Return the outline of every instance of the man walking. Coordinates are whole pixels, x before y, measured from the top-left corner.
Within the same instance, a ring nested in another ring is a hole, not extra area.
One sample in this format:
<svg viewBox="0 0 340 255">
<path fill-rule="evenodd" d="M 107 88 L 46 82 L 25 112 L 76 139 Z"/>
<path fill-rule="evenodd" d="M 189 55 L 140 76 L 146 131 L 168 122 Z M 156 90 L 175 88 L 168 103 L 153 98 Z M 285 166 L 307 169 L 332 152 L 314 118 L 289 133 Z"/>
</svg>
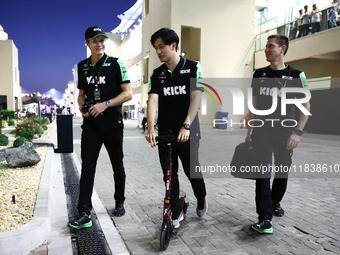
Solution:
<svg viewBox="0 0 340 255">
<path fill-rule="evenodd" d="M 249 119 L 261 120 L 264 124 L 260 127 L 253 127 L 249 126 L 245 141 L 252 141 L 254 152 L 254 165 L 268 167 L 272 165 L 272 154 L 274 154 L 275 166 L 279 166 L 286 171 L 291 166 L 292 160 L 293 149 L 297 147 L 300 141 L 308 117 L 293 104 L 287 104 L 286 109 L 286 115 L 281 115 L 281 96 L 282 88 L 304 88 L 309 93 L 304 72 L 293 68 L 284 63 L 284 56 L 288 49 L 289 43 L 287 37 L 282 35 L 272 35 L 268 37 L 265 51 L 266 59 L 270 64 L 269 66 L 255 70 L 253 76 L 252 86 L 253 90 L 253 107 L 258 110 L 267 110 L 271 108 L 273 100 L 273 91 L 276 87 L 278 91 L 277 109 L 269 115 L 255 115 L 249 111 Z M 287 188 L 288 172 L 282 171 L 276 174 L 270 191 L 270 176 L 264 175 L 260 178 L 256 179 L 256 208 L 258 215 L 258 223 L 252 225 L 251 229 L 263 233 L 273 233 L 272 222 L 272 215 L 283 216 L 285 211 L 279 206 Z M 287 93 L 287 98 L 292 99 L 305 97 L 304 93 Z M 308 101 L 301 105 L 309 112 L 311 107 Z M 297 115 L 299 120 L 295 121 Z M 280 124 L 284 121 L 284 125 Z"/>
<path fill-rule="evenodd" d="M 195 166 L 199 165 L 198 154 L 199 141 L 200 137 L 199 124 L 197 113 L 200 105 L 202 91 L 195 86 L 190 91 L 190 78 L 197 79 L 203 78 L 200 64 L 196 62 L 185 59 L 177 54 L 177 50 L 179 42 L 179 37 L 172 29 L 166 28 L 162 28 L 153 34 L 151 38 L 151 44 L 155 49 L 158 57 L 163 64 L 154 70 L 150 78 L 149 94 L 147 112 L 148 131 L 146 135 L 146 140 L 150 143 L 152 148 L 156 146 L 156 133 L 154 127 L 154 122 L 156 118 L 156 111 L 158 106 L 158 132 L 160 135 L 166 130 L 170 130 L 177 138 L 178 144 L 173 147 L 172 160 L 171 209 L 172 207 L 172 219 L 174 227 L 178 228 L 184 216 L 181 210 L 179 195 L 178 166 L 178 157 L 180 158 L 186 175 L 191 183 L 197 202 L 196 212 L 199 217 L 203 217 L 208 209 L 205 184 L 201 173 L 194 175 Z M 160 162 L 163 170 L 164 182 L 166 178 L 166 157 L 159 147 Z"/>
<path fill-rule="evenodd" d="M 85 33 L 85 42 L 91 52 L 91 57 L 78 63 L 78 85 L 79 91 L 78 102 L 83 119 L 81 142 L 81 155 L 82 165 L 78 209 L 79 215 L 75 220 L 68 223 L 68 226 L 77 229 L 86 228 L 92 226 L 91 215 L 92 206 L 91 199 L 93 189 L 96 164 L 102 144 L 106 147 L 114 171 L 115 192 L 114 197 L 116 205 L 113 216 L 123 216 L 125 213 L 124 205 L 125 195 L 125 172 L 123 164 L 123 137 L 122 104 L 132 98 L 132 92 L 130 87 L 130 83 L 124 63 L 119 59 L 111 57 L 105 54 L 105 46 L 107 37 L 103 29 L 97 26 L 94 26 L 87 29 Z"/>
</svg>

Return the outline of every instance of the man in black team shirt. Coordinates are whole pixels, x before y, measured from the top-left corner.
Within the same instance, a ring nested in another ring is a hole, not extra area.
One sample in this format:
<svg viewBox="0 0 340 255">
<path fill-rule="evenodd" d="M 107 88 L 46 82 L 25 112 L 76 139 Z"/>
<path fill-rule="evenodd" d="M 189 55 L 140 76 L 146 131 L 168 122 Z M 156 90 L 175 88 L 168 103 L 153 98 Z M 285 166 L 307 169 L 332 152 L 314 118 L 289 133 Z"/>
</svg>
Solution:
<svg viewBox="0 0 340 255">
<path fill-rule="evenodd" d="M 80 187 L 78 207 L 79 215 L 75 220 L 69 222 L 68 226 L 73 228 L 80 229 L 92 226 L 91 215 L 92 206 L 91 199 L 93 188 L 96 165 L 99 154 L 102 144 L 104 144 L 108 152 L 114 173 L 115 191 L 114 197 L 116 205 L 113 216 L 121 216 L 125 214 L 124 204 L 125 180 L 125 172 L 123 164 L 123 137 L 122 104 L 132 98 L 132 92 L 130 87 L 130 83 L 124 63 L 119 59 L 107 56 L 104 51 L 107 37 L 103 29 L 96 26 L 87 29 L 85 33 L 86 44 L 89 48 L 91 52 L 91 56 L 78 64 L 78 88 L 79 90 L 78 103 L 83 116 L 81 143 L 81 152 L 82 166 L 80 182 Z M 87 100 L 89 106 L 86 112 L 84 105 Z"/>
<path fill-rule="evenodd" d="M 179 41 L 178 35 L 172 30 L 167 28 L 162 28 L 153 34 L 151 38 L 151 44 L 155 49 L 160 61 L 164 63 L 154 71 L 150 78 L 149 94 L 147 112 L 148 131 L 145 137 L 152 147 L 156 146 L 156 134 L 153 123 L 156 117 L 156 111 L 158 106 L 158 133 L 161 135 L 164 130 L 171 130 L 174 135 L 177 136 L 177 145 L 173 147 L 172 160 L 172 176 L 171 197 L 172 219 L 174 227 L 178 228 L 183 217 L 180 204 L 179 193 L 178 168 L 178 157 L 180 158 L 186 175 L 191 183 L 197 202 L 196 212 L 199 217 L 203 217 L 208 208 L 205 185 L 202 174 L 194 174 L 194 167 L 199 165 L 198 156 L 199 139 L 200 139 L 199 125 L 197 113 L 200 105 L 202 91 L 196 87 L 196 81 L 194 88 L 190 90 L 190 78 L 198 79 L 203 77 L 200 64 L 196 62 L 185 59 L 177 54 L 177 50 Z M 166 172 L 166 157 L 159 147 L 159 156 L 165 182 Z"/>
<path fill-rule="evenodd" d="M 308 119 L 308 115 L 306 115 L 292 104 L 287 104 L 286 109 L 286 115 L 281 115 L 281 89 L 291 87 L 308 89 L 304 72 L 293 68 L 284 63 L 284 56 L 288 49 L 288 37 L 281 35 L 272 35 L 268 37 L 265 51 L 266 59 L 271 64 L 267 67 L 258 69 L 254 71 L 252 84 L 253 92 L 253 107 L 258 110 L 267 110 L 271 108 L 273 100 L 273 88 L 277 88 L 278 92 L 278 101 L 276 110 L 272 114 L 263 116 L 254 114 L 249 111 L 249 119 L 259 119 L 263 121 L 264 125 L 260 127 L 249 127 L 245 141 L 252 141 L 255 161 L 253 165 L 260 166 L 271 166 L 272 162 L 272 153 L 274 156 L 275 166 L 281 166 L 287 169 L 291 166 L 293 150 L 299 144 L 303 131 L 305 125 Z M 287 187 L 288 172 L 281 171 L 276 174 L 270 191 L 270 176 L 264 174 L 263 178 L 256 179 L 256 208 L 258 215 L 258 223 L 252 225 L 251 229 L 263 233 L 272 233 L 272 215 L 283 216 L 285 211 L 279 206 Z M 287 93 L 287 98 L 292 99 L 305 97 L 304 93 Z M 310 104 L 307 102 L 302 104 L 309 113 L 310 110 Z M 298 120 L 294 122 L 295 116 L 298 116 Z M 283 125 L 281 124 L 283 120 L 286 120 Z M 276 121 L 267 121 L 272 119 Z"/>
</svg>

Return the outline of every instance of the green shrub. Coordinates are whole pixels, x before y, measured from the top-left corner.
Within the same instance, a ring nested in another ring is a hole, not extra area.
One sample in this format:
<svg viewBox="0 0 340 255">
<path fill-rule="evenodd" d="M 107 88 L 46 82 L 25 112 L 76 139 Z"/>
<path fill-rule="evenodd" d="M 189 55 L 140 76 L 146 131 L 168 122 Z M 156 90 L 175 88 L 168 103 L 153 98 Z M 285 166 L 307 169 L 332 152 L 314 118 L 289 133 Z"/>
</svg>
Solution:
<svg viewBox="0 0 340 255">
<path fill-rule="evenodd" d="M 7 146 L 9 144 L 9 140 L 7 136 L 3 134 L 0 134 L 0 146 Z"/>
<path fill-rule="evenodd" d="M 32 141 L 34 137 L 35 133 L 36 134 L 34 122 L 32 120 L 28 119 L 29 120 L 25 120 L 19 123 L 18 124 L 15 130 L 17 132 L 15 133 L 16 137 L 23 137 L 27 139 L 28 141 Z"/>
<path fill-rule="evenodd" d="M 29 118 L 29 119 L 19 122 L 15 130 L 15 136 L 18 137 L 23 137 L 27 139 L 28 141 L 32 141 L 35 135 L 38 137 L 41 137 L 45 130 L 44 127 L 45 125 L 41 123 L 39 123 L 39 121 L 44 122 L 46 122 L 46 120 L 42 120 L 45 118 Z"/>
<path fill-rule="evenodd" d="M 14 114 L 15 112 L 14 110 L 10 110 L 4 109 L 6 110 L 1 110 L 1 114 L 5 117 L 3 118 L 7 120 L 7 118 L 14 118 Z"/>
<path fill-rule="evenodd" d="M 9 118 L 8 125 L 11 126 L 15 126 L 17 121 L 15 119 L 11 118 L 10 120 Z"/>
<path fill-rule="evenodd" d="M 18 147 L 24 144 L 27 140 L 27 139 L 23 137 L 20 137 L 16 139 L 13 143 L 13 147 Z"/>
<path fill-rule="evenodd" d="M 35 128 L 36 134 L 39 136 L 37 137 L 41 137 L 45 131 L 43 127 L 44 126 L 37 125 Z"/>
<path fill-rule="evenodd" d="M 3 128 L 7 128 L 8 126 L 8 122 L 7 121 L 3 119 L 1 122 L 2 129 Z"/>
<path fill-rule="evenodd" d="M 34 117 L 33 120 L 35 123 L 39 123 L 41 125 L 46 125 L 50 124 L 49 118 L 45 117 L 40 118 L 38 117 Z"/>
</svg>

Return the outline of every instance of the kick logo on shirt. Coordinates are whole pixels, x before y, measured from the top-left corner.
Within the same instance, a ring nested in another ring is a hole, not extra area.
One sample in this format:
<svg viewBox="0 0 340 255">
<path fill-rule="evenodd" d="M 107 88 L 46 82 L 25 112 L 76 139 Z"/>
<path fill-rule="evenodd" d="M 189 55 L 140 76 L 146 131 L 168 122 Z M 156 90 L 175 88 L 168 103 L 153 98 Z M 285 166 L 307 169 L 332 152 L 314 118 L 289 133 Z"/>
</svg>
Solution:
<svg viewBox="0 0 340 255">
<path fill-rule="evenodd" d="M 186 85 L 184 85 L 182 86 L 166 87 L 163 88 L 164 97 L 165 96 L 181 95 L 186 94 Z"/>
</svg>

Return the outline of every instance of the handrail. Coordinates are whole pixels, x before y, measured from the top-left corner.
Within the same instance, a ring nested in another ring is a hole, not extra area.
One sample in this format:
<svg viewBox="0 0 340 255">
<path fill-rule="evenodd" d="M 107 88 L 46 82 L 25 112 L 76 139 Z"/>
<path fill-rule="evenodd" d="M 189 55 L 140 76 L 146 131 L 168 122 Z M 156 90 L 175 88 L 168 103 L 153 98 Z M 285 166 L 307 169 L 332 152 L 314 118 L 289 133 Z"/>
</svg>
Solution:
<svg viewBox="0 0 340 255">
<path fill-rule="evenodd" d="M 296 22 L 297 18 L 295 17 L 294 19 L 281 25 L 265 31 L 256 35 L 255 36 L 255 51 L 263 50 L 267 41 L 267 37 L 270 35 L 275 34 L 282 34 L 288 37 L 290 41 L 291 40 L 295 40 L 301 37 L 297 34 L 298 30 L 297 27 L 292 27 L 292 23 Z M 334 8 L 334 6 L 329 6 L 331 7 L 326 7 L 318 10 L 322 13 L 322 17 L 321 26 L 320 32 L 323 31 L 330 29 L 329 27 L 328 20 L 328 12 L 329 10 Z M 339 2 L 338 5 L 337 3 L 339 9 L 340 4 Z M 308 36 L 310 31 L 312 30 L 310 30 L 306 36 Z"/>
</svg>

